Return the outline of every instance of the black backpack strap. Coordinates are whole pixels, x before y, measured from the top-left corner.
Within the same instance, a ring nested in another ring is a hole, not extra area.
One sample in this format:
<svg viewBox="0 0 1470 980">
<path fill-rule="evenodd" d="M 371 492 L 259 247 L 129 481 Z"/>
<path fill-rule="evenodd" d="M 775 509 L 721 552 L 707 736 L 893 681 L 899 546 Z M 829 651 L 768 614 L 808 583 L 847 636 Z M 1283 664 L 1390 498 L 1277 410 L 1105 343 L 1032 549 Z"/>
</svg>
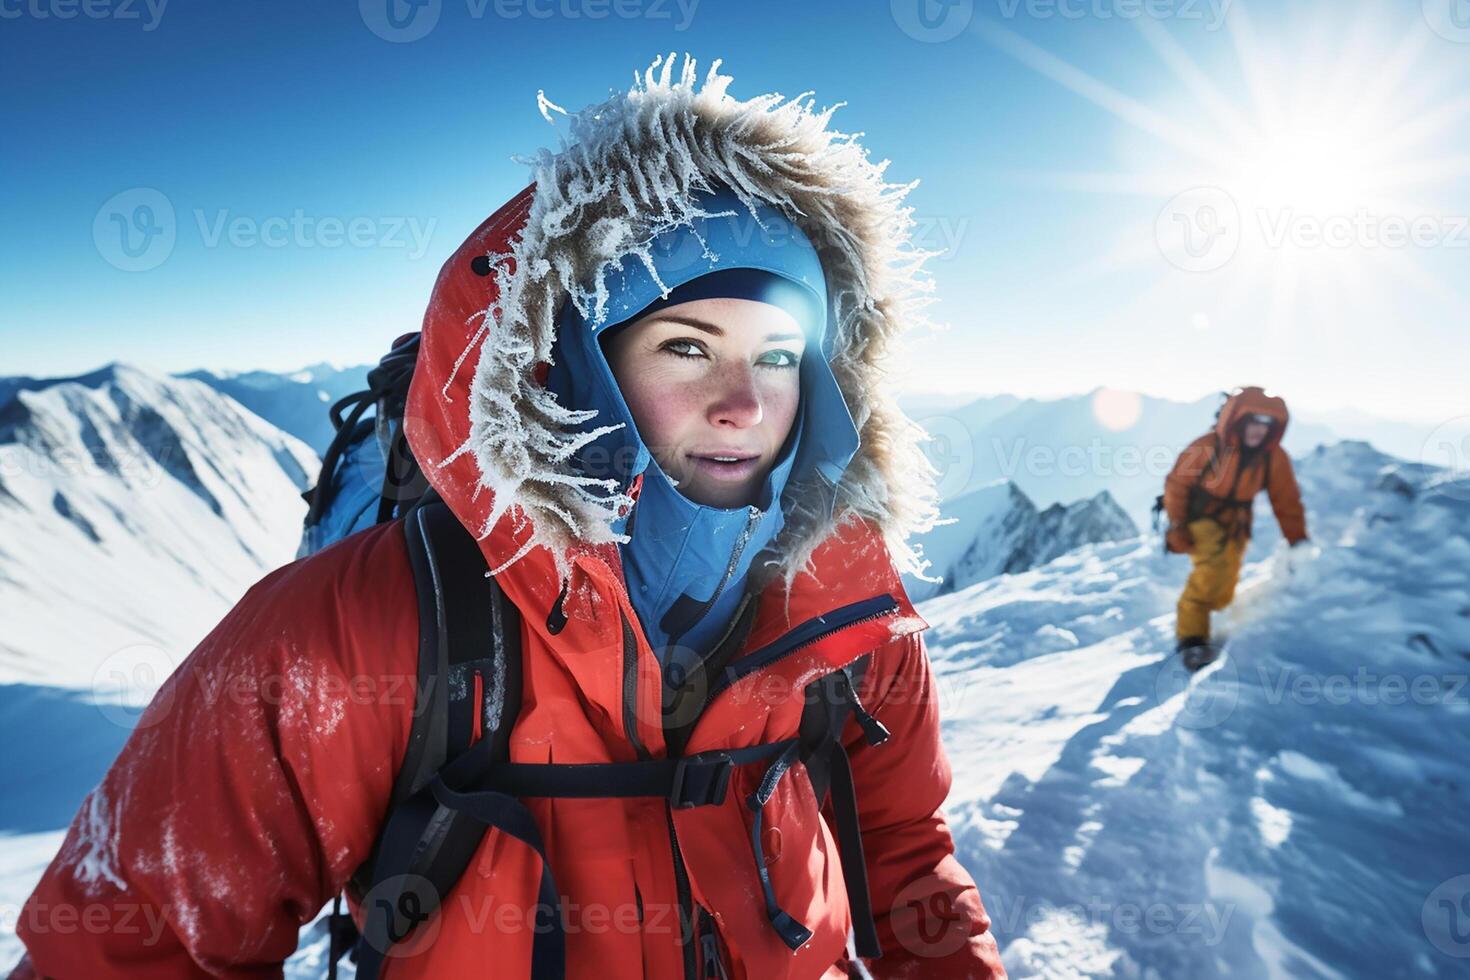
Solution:
<svg viewBox="0 0 1470 980">
<path fill-rule="evenodd" d="M 438 804 L 431 789 L 436 776 L 448 762 L 463 755 L 473 742 L 492 759 L 508 759 L 510 730 L 521 705 L 520 618 L 491 575 L 475 540 L 437 495 L 422 498 L 403 521 L 419 608 L 420 635 L 416 698 L 407 751 L 397 775 L 389 809 L 373 852 L 349 883 L 360 901 L 371 894 L 370 906 L 362 910 L 366 927 L 357 948 L 358 977 L 376 978 L 389 947 L 405 938 L 418 923 L 428 919 L 458 881 L 481 843 L 487 826 L 472 816 Z"/>
<path fill-rule="evenodd" d="M 488 571 L 478 543 L 436 495 L 411 510 L 404 523 L 414 577 L 421 624 L 418 675 L 418 696 L 408 748 L 395 785 L 394 800 L 402 800 L 423 790 L 446 763 L 460 754 L 474 741 L 477 682 L 481 695 L 480 736 L 493 740 L 501 757 L 508 758 L 510 720 L 518 714 L 521 689 L 519 616 Z"/>
<path fill-rule="evenodd" d="M 866 869 L 851 763 L 841 737 L 849 715 L 857 721 L 870 745 L 882 744 L 890 733 L 866 710 L 856 694 L 872 658 L 867 654 L 851 664 L 819 679 L 807 687 L 807 701 L 799 727 L 803 760 L 819 806 L 830 795 L 839 852 L 851 910 L 856 953 L 867 960 L 881 956 Z"/>
</svg>

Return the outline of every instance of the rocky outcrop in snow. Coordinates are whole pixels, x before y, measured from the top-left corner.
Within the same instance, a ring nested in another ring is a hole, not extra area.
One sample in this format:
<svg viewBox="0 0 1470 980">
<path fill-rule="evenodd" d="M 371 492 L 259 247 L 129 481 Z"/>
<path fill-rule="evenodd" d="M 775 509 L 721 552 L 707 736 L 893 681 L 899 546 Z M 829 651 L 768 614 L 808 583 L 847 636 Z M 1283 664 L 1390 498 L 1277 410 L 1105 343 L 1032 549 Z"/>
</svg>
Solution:
<svg viewBox="0 0 1470 980">
<path fill-rule="evenodd" d="M 998 481 L 946 502 L 941 508 L 941 517 L 953 521 L 937 528 L 923 538 L 925 556 L 931 561 L 930 573 L 943 579 L 942 586 L 906 578 L 905 585 L 915 601 L 963 588 L 996 575 L 1016 573 L 1041 565 L 1083 545 L 1137 538 L 1139 529 L 1106 491 L 1069 505 L 1055 504 L 1041 511 L 1021 489 L 1010 481 Z"/>
</svg>

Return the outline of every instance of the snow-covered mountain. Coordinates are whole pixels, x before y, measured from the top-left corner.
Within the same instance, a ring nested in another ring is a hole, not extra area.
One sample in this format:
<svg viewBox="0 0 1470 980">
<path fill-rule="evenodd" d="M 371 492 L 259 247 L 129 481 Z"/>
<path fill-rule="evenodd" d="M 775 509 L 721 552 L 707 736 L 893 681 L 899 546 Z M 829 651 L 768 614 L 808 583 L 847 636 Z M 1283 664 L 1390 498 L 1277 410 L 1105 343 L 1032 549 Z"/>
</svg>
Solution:
<svg viewBox="0 0 1470 980">
<path fill-rule="evenodd" d="M 310 446 L 319 456 L 323 454 L 335 433 L 329 415 L 330 406 L 343 397 L 367 387 L 367 373 L 374 365 L 340 365 L 323 362 L 290 372 L 278 372 L 262 370 L 234 371 L 200 369 L 171 375 L 176 378 L 201 382 L 242 405 L 252 413 Z M 84 381 L 91 374 L 78 378 L 39 378 L 28 376 L 0 377 L 0 405 L 18 390 L 42 390 L 67 381 Z"/>
<path fill-rule="evenodd" d="M 324 362 L 306 367 L 296 372 L 282 373 L 258 370 L 242 372 L 219 372 L 199 369 L 178 376 L 199 381 L 232 398 L 260 417 L 311 446 L 320 455 L 324 454 L 335 433 L 329 417 L 330 406 L 344 396 L 366 388 L 366 375 L 373 365 L 340 366 Z"/>
<path fill-rule="evenodd" d="M 1256 542 L 1237 601 L 1219 623 L 1230 641 L 1223 659 L 1191 679 L 1172 655 L 1173 606 L 1189 563 L 1146 540 L 1088 546 L 1026 573 L 995 578 L 922 604 L 955 781 L 948 805 L 960 857 L 982 885 L 1007 967 L 1015 978 L 1272 978 L 1463 977 L 1470 949 L 1464 912 L 1470 905 L 1470 850 L 1464 824 L 1470 786 L 1470 480 L 1395 461 L 1361 443 L 1343 443 L 1307 454 L 1300 467 L 1311 532 L 1321 554 L 1278 551 L 1267 533 Z"/>
<path fill-rule="evenodd" d="M 1090 498 L 1067 505 L 1055 503 L 1039 513 L 1039 528 L 1042 547 L 1037 551 L 1033 565 L 1040 565 L 1084 544 L 1125 540 L 1137 536 L 1138 528 L 1107 491 L 1102 491 Z"/>
<path fill-rule="evenodd" d="M 1106 491 L 1069 505 L 1055 504 L 1042 511 L 1012 481 L 1000 480 L 953 498 L 941 506 L 941 520 L 949 521 L 920 538 L 926 558 L 932 563 L 928 573 L 943 580 L 941 585 L 905 576 L 905 587 L 915 601 L 963 588 L 996 575 L 1020 572 L 1042 564 L 1085 544 L 1136 538 L 1139 529 Z"/>
<path fill-rule="evenodd" d="M 313 482 L 319 462 L 313 450 L 200 382 L 155 375 L 124 364 L 113 364 L 84 376 L 19 384 L 0 408 L 0 607 L 5 608 L 5 628 L 0 638 L 0 680 L 84 688 L 106 681 L 97 674 L 106 664 L 148 662 L 154 670 L 181 659 L 255 579 L 292 558 L 305 505 L 299 494 Z"/>
</svg>

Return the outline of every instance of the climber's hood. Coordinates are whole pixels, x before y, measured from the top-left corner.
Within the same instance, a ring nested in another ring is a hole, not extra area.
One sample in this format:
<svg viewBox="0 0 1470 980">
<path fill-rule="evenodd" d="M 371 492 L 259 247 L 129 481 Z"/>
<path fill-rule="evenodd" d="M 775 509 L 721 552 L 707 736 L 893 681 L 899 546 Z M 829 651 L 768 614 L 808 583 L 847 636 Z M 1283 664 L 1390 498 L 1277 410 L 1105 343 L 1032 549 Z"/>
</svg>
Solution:
<svg viewBox="0 0 1470 980">
<path fill-rule="evenodd" d="M 832 110 L 814 111 L 810 99 L 770 95 L 739 102 L 725 92 L 730 80 L 712 68 L 701 85 L 688 58 L 675 78 L 672 60 L 655 63 L 629 91 L 569 117 L 561 150 L 533 157 L 534 182 L 482 224 L 443 266 L 426 315 L 421 352 L 408 405 L 406 431 L 412 448 L 436 489 L 504 566 L 544 545 L 562 578 L 579 549 L 602 550 L 620 538 L 620 523 L 634 503 L 624 489 L 579 474 L 572 460 L 602 421 L 563 404 L 546 382 L 561 310 L 568 300 L 587 322 L 616 321 L 618 311 L 608 311 L 607 276 L 654 265 L 651 247 L 663 232 L 701 220 L 700 197 L 724 184 L 748 213 L 766 204 L 790 218 L 816 247 L 827 280 L 828 393 L 844 404 L 861 441 L 854 447 L 838 428 L 804 434 L 785 497 L 784 523 L 766 558 L 790 584 L 840 522 L 855 517 L 877 535 L 901 571 L 917 570 L 919 560 L 906 541 L 935 520 L 933 470 L 919 448 L 923 430 L 903 415 L 882 383 L 896 336 L 920 320 L 929 284 L 919 268 L 926 257 L 908 240 L 913 221 L 902 203 L 907 186 L 888 184 L 855 139 L 827 128 Z"/>
<path fill-rule="evenodd" d="M 1270 394 L 1261 388 L 1253 386 L 1237 389 L 1230 394 L 1217 419 L 1216 432 L 1224 445 L 1234 446 L 1239 444 L 1243 422 L 1246 416 L 1257 414 L 1270 416 L 1274 421 L 1263 448 L 1270 448 L 1280 444 L 1290 419 L 1286 404 L 1282 398 Z"/>
</svg>

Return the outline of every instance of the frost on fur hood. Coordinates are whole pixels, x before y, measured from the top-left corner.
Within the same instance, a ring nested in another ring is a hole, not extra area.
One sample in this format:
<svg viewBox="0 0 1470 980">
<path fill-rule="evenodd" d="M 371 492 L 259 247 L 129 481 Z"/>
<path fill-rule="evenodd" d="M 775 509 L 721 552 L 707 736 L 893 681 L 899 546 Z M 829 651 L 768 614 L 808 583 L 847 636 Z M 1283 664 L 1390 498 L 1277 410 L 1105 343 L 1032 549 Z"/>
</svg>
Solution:
<svg viewBox="0 0 1470 980">
<path fill-rule="evenodd" d="M 548 547 L 563 578 L 573 550 L 620 540 L 611 526 L 633 501 L 612 482 L 579 476 L 568 461 L 600 428 L 590 413 L 567 410 L 542 384 L 538 366 L 550 362 L 558 306 L 569 297 L 586 316 L 598 317 L 607 298 L 602 279 L 612 264 L 643 260 L 652 272 L 649 244 L 659 233 L 703 216 L 692 200 L 718 183 L 731 187 L 748 208 L 758 199 L 784 211 L 815 243 L 827 275 L 833 341 L 831 366 L 861 437 L 861 446 L 837 488 L 811 487 L 818 474 L 794 474 L 786 499 L 786 525 L 760 563 L 790 586 L 821 542 L 845 519 L 864 519 L 877 529 L 900 571 L 922 574 L 924 563 L 908 538 L 933 526 L 936 515 L 933 469 L 919 448 L 924 430 L 902 414 L 882 379 L 899 334 L 921 322 L 932 284 L 920 267 L 930 255 L 910 243 L 911 214 L 902 202 L 913 185 L 890 184 L 854 137 L 828 128 L 834 107 L 816 111 L 809 92 L 788 100 L 779 94 L 733 99 L 716 60 L 699 83 L 694 60 L 686 55 L 676 74 L 674 56 L 655 60 L 627 92 L 570 115 L 540 96 L 542 111 L 562 113 L 569 128 L 556 152 L 543 149 L 527 161 L 534 175 L 520 229 L 500 246 L 480 245 L 478 274 L 492 278 L 494 299 L 471 320 L 463 362 L 483 339 L 469 390 L 469 437 L 441 460 L 420 455 L 427 468 L 473 454 L 481 490 L 493 495 L 480 538 L 508 514 L 526 530 L 507 565 L 540 544 Z M 810 502 L 836 499 L 832 512 Z M 446 265 L 434 302 L 451 272 Z"/>
</svg>

